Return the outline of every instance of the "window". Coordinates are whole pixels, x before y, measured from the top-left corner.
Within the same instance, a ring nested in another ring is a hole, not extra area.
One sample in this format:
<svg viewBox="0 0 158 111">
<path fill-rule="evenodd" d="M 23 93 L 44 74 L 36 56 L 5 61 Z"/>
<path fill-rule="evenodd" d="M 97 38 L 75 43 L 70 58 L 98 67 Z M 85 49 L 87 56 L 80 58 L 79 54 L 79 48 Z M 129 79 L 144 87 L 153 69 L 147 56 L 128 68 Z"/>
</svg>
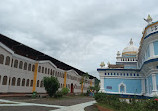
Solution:
<svg viewBox="0 0 158 111">
<path fill-rule="evenodd" d="M 27 63 L 25 61 L 24 66 L 24 70 L 27 70 Z"/>
<path fill-rule="evenodd" d="M 120 86 L 120 92 L 125 93 L 125 86 L 126 85 L 122 84 Z"/>
<path fill-rule="evenodd" d="M 45 68 L 45 74 L 47 74 L 47 68 Z"/>
<path fill-rule="evenodd" d="M 25 86 L 25 79 L 22 79 L 22 86 Z"/>
<path fill-rule="evenodd" d="M 105 74 L 106 76 L 106 73 Z"/>
<path fill-rule="evenodd" d="M 23 65 L 23 62 L 21 60 L 19 64 L 19 69 L 22 69 Z"/>
<path fill-rule="evenodd" d="M 30 85 L 32 88 L 33 84 L 33 80 L 31 80 L 31 83 Z"/>
<path fill-rule="evenodd" d="M 18 66 L 18 60 L 15 60 L 14 63 L 14 67 L 17 68 Z"/>
<path fill-rule="evenodd" d="M 9 77 L 9 84 L 7 85 L 10 85 L 11 79 L 11 77 Z"/>
<path fill-rule="evenodd" d="M 158 41 L 154 42 L 153 41 L 154 49 L 154 54 L 157 55 L 158 55 Z"/>
<path fill-rule="evenodd" d="M 48 71 L 48 75 L 50 71 L 50 70 L 49 68 Z"/>
<path fill-rule="evenodd" d="M 13 67 L 13 58 L 11 62 L 11 67 Z"/>
<path fill-rule="evenodd" d="M 27 79 L 26 86 L 29 86 L 29 79 Z"/>
<path fill-rule="evenodd" d="M 28 71 L 31 71 L 31 64 L 29 64 L 28 67 Z"/>
<path fill-rule="evenodd" d="M 42 67 L 42 73 L 44 73 L 44 67 Z"/>
<path fill-rule="evenodd" d="M 3 78 L 2 85 L 7 85 L 7 78 L 8 80 L 7 76 L 4 76 Z"/>
<path fill-rule="evenodd" d="M 38 72 L 41 72 L 41 66 L 38 67 Z"/>
<path fill-rule="evenodd" d="M 14 76 L 12 79 L 12 84 L 10 85 L 15 86 L 15 84 L 16 78 Z"/>
<path fill-rule="evenodd" d="M 35 70 L 35 65 L 32 65 L 32 72 L 36 71 Z"/>
<path fill-rule="evenodd" d="M 135 74 L 134 75 L 135 77 Z"/>
<path fill-rule="evenodd" d="M 4 55 L 0 54 L 0 64 L 3 64 L 4 60 Z"/>
<path fill-rule="evenodd" d="M 43 87 L 43 81 L 41 81 L 40 86 L 41 87 Z"/>
<path fill-rule="evenodd" d="M 37 87 L 39 87 L 39 79 L 37 82 Z"/>
<path fill-rule="evenodd" d="M 0 84 L 1 82 L 1 74 L 0 76 Z"/>
<path fill-rule="evenodd" d="M 19 77 L 17 80 L 17 86 L 20 86 L 21 79 Z"/>
<path fill-rule="evenodd" d="M 52 73 L 52 68 L 51 71 L 51 76 L 53 72 Z"/>
<path fill-rule="evenodd" d="M 10 57 L 8 55 L 6 58 L 5 65 L 8 65 L 9 67 L 10 63 Z"/>
</svg>

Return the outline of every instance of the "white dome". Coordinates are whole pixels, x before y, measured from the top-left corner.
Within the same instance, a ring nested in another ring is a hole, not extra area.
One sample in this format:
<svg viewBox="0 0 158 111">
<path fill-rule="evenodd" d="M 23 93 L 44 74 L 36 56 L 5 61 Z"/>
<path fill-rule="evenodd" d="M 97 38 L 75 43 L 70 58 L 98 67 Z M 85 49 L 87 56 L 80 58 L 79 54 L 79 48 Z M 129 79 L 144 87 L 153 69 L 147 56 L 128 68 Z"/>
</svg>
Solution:
<svg viewBox="0 0 158 111">
<path fill-rule="evenodd" d="M 133 42 L 131 38 L 130 43 L 131 44 L 127 47 L 123 49 L 122 54 L 122 55 L 126 54 L 135 55 L 138 53 L 138 48 L 137 47 L 133 45 Z"/>
</svg>

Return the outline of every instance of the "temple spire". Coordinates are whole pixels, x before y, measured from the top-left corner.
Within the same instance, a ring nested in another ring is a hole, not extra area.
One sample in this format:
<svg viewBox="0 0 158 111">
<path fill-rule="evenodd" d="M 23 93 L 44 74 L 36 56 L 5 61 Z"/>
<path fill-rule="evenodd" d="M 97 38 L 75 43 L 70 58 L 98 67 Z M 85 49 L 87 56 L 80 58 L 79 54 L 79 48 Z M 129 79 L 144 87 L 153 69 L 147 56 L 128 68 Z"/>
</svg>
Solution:
<svg viewBox="0 0 158 111">
<path fill-rule="evenodd" d="M 143 19 L 149 24 L 153 23 L 152 22 L 152 19 L 150 15 L 148 13 L 148 15 L 147 19 Z"/>
<path fill-rule="evenodd" d="M 133 42 L 131 37 L 129 44 L 130 42 L 130 45 L 133 45 Z"/>
</svg>

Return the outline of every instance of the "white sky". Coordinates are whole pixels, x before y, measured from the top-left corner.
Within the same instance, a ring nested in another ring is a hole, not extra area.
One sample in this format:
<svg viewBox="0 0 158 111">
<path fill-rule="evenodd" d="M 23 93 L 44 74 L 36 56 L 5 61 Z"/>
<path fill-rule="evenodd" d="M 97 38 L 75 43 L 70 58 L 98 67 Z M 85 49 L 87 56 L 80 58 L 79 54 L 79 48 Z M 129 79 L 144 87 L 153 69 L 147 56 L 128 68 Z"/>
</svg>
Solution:
<svg viewBox="0 0 158 111">
<path fill-rule="evenodd" d="M 118 50 L 121 51 L 128 45 L 130 38 L 133 38 L 134 44 L 138 47 L 141 38 L 143 29 L 147 25 L 143 18 L 146 18 L 149 13 L 153 17 L 153 21 L 158 21 L 158 0 L 0 0 L 0 33 L 5 35 L 13 39 L 51 56 L 70 65 L 97 77 L 99 77 L 97 71 L 96 71 L 99 66 L 100 62 L 104 61 L 107 65 L 107 62 L 114 63 L 116 62 L 116 53 Z"/>
</svg>

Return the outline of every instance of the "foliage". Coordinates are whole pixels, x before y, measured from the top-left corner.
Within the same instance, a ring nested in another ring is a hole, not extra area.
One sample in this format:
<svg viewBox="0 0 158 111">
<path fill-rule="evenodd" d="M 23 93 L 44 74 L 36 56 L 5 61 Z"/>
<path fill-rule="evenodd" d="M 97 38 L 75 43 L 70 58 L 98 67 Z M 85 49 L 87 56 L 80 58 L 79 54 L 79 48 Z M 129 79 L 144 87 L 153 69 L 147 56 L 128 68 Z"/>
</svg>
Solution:
<svg viewBox="0 0 158 111">
<path fill-rule="evenodd" d="M 113 107 L 115 110 L 120 111 L 158 111 L 158 99 L 144 100 L 137 100 L 137 102 L 135 98 L 132 98 L 130 101 L 130 103 L 128 103 L 124 101 L 120 101 L 119 97 L 115 95 L 108 95 L 104 93 L 99 93 L 95 94 L 95 100 L 99 103 L 107 105 L 105 106 Z"/>
<path fill-rule="evenodd" d="M 37 92 L 35 90 L 32 95 L 32 98 L 36 98 L 37 96 Z"/>
<path fill-rule="evenodd" d="M 69 93 L 69 89 L 67 88 L 62 88 L 62 90 L 61 91 L 63 95 L 65 95 Z"/>
<path fill-rule="evenodd" d="M 56 98 L 61 98 L 63 95 L 64 94 L 60 91 L 57 91 L 54 96 Z"/>
<path fill-rule="evenodd" d="M 80 79 L 80 84 L 83 84 L 81 83 L 85 84 L 86 83 L 88 78 L 89 78 L 89 74 L 88 73 L 84 73 L 86 74 L 83 74 L 81 80 Z"/>
<path fill-rule="evenodd" d="M 50 76 L 52 77 L 44 77 L 44 85 L 45 89 L 50 97 L 51 97 L 55 94 L 59 87 L 59 82 L 57 78 Z"/>
</svg>

